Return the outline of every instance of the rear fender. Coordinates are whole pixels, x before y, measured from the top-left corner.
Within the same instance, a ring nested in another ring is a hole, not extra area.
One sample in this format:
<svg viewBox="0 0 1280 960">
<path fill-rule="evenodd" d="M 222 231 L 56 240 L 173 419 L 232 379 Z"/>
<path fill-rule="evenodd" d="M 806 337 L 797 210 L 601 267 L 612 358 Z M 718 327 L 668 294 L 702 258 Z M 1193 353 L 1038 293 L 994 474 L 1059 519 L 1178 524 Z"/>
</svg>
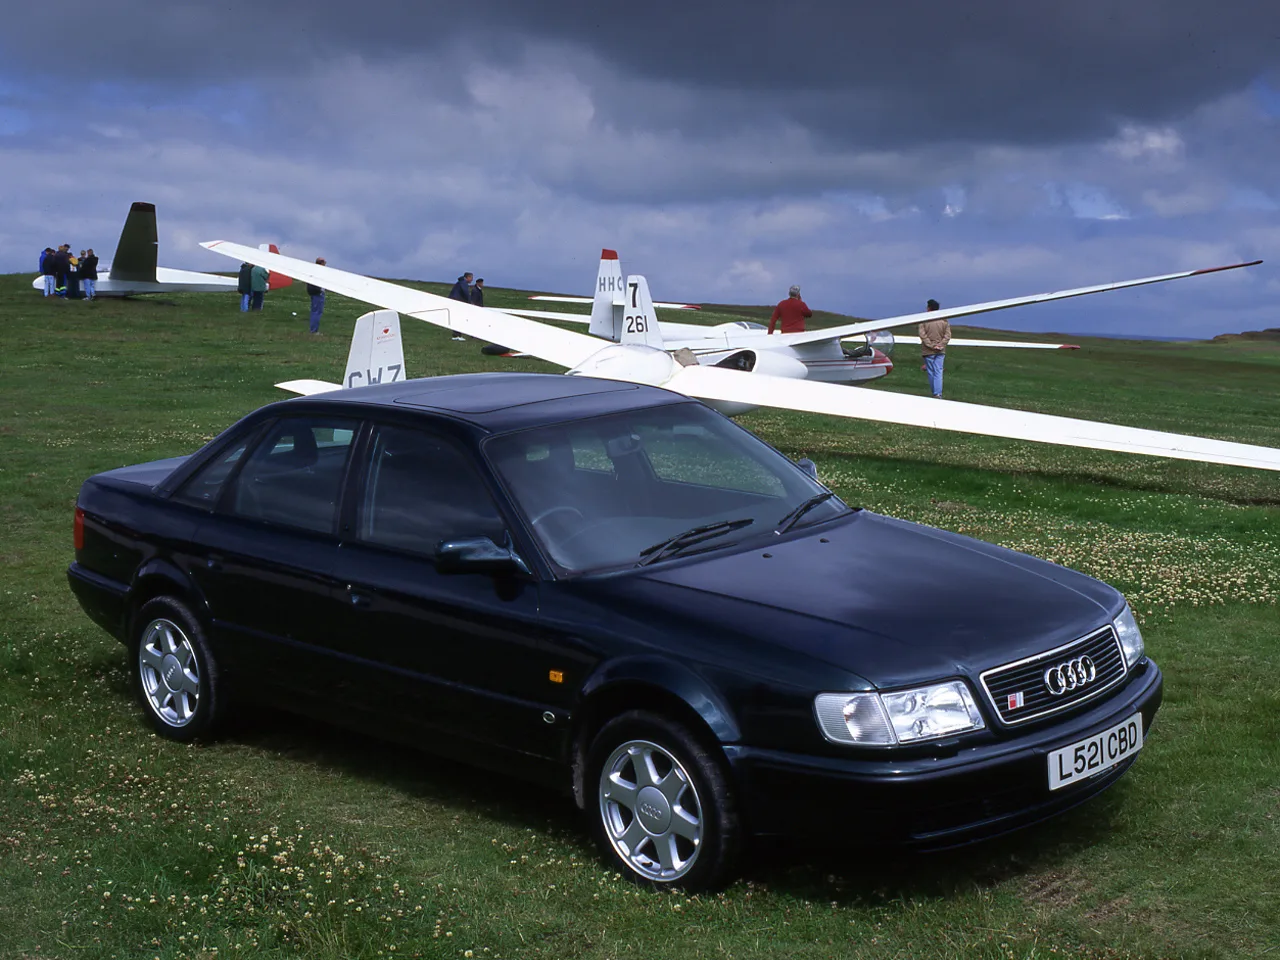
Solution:
<svg viewBox="0 0 1280 960">
<path fill-rule="evenodd" d="M 207 620 L 208 604 L 202 592 L 191 576 L 167 558 L 155 557 L 140 566 L 130 587 L 130 608 L 135 612 L 154 597 L 169 595 L 179 597 L 198 615 Z M 131 622 L 129 627 L 131 634 L 134 626 Z"/>
</svg>

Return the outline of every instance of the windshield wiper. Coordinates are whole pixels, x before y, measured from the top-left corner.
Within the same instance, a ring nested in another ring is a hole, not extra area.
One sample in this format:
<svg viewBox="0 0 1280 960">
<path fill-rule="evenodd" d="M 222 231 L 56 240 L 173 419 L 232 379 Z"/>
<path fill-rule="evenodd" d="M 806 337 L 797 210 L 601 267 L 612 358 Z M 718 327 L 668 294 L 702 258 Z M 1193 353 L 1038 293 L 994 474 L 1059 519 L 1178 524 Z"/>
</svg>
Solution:
<svg viewBox="0 0 1280 960">
<path fill-rule="evenodd" d="M 673 555 L 686 548 L 717 537 L 725 533 L 754 524 L 754 518 L 741 518 L 735 520 L 721 521 L 695 527 L 647 547 L 639 553 L 640 559 L 636 566 L 642 566 Z"/>
<path fill-rule="evenodd" d="M 779 534 L 787 532 L 810 510 L 836 496 L 834 492 L 827 490 L 813 496 L 804 501 L 779 520 L 774 531 Z"/>
</svg>

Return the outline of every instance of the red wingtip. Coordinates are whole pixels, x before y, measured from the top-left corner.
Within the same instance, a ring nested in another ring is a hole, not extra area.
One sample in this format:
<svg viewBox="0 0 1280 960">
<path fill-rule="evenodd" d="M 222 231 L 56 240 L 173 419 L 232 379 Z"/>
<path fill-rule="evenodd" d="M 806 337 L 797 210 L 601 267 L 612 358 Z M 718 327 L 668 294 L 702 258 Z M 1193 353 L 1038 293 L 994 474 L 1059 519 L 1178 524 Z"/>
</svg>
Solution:
<svg viewBox="0 0 1280 960">
<path fill-rule="evenodd" d="M 1249 267 L 1261 264 L 1263 261 L 1259 259 L 1254 261 L 1210 268 L 1193 271 L 1191 275 L 1200 275 L 1245 267 Z"/>
<path fill-rule="evenodd" d="M 605 248 L 601 252 L 601 260 L 619 260 L 618 253 L 614 250 Z"/>
<path fill-rule="evenodd" d="M 1081 349 L 1079 345 L 1065 344 L 1059 345 L 1059 349 L 1065 349 L 1076 350 Z"/>
</svg>

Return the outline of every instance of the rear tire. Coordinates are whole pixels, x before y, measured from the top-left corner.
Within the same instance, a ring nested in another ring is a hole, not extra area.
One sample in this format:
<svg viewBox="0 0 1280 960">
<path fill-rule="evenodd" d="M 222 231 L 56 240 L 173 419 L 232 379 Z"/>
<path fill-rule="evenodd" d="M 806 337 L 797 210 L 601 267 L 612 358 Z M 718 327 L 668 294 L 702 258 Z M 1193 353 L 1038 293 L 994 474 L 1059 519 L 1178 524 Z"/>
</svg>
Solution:
<svg viewBox="0 0 1280 960">
<path fill-rule="evenodd" d="M 180 742 L 189 742 L 206 735 L 215 727 L 222 714 L 225 699 L 216 662 L 211 654 L 200 622 L 185 604 L 176 598 L 166 596 L 153 599 L 142 606 L 134 620 L 134 641 L 131 648 L 133 683 L 148 719 L 159 735 Z"/>
<path fill-rule="evenodd" d="M 730 779 L 715 749 L 703 744 L 686 725 L 658 714 L 635 709 L 610 720 L 596 735 L 587 754 L 587 810 L 593 835 L 606 859 L 633 882 L 656 888 L 712 889 L 722 887 L 730 878 L 741 847 L 741 827 Z"/>
</svg>

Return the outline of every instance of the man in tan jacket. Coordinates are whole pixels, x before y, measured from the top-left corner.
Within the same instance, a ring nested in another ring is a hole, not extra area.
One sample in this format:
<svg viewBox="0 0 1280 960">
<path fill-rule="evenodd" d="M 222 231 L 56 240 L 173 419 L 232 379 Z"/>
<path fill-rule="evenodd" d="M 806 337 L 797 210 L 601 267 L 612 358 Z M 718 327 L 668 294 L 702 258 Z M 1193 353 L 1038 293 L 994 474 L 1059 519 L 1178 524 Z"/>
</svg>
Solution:
<svg viewBox="0 0 1280 960">
<path fill-rule="evenodd" d="M 942 398 L 943 374 L 946 347 L 951 338 L 951 329 L 948 321 L 944 318 L 919 323 L 918 331 L 921 347 L 924 368 L 929 380 L 932 395 L 936 398 Z M 931 298 L 927 303 L 927 310 L 931 312 L 939 310 L 940 306 L 937 300 Z"/>
</svg>

